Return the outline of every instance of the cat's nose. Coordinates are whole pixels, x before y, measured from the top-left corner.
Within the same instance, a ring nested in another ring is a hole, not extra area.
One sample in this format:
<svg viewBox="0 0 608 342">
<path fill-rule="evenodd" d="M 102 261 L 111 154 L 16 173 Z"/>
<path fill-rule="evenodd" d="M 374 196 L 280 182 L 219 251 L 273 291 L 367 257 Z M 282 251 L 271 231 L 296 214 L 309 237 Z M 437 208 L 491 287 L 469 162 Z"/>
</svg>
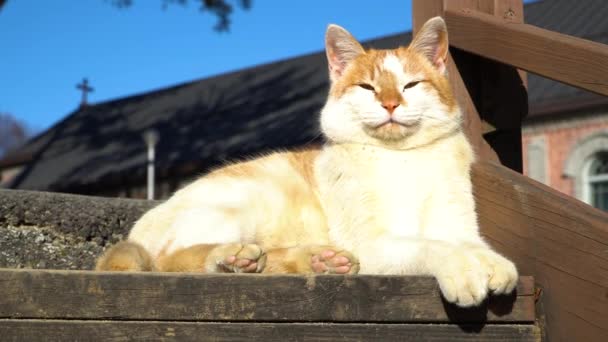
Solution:
<svg viewBox="0 0 608 342">
<path fill-rule="evenodd" d="M 390 101 L 385 101 L 382 103 L 382 107 L 386 109 L 389 113 L 390 114 L 392 114 L 394 111 L 400 104 L 398 101 L 392 100 L 388 100 Z"/>
</svg>

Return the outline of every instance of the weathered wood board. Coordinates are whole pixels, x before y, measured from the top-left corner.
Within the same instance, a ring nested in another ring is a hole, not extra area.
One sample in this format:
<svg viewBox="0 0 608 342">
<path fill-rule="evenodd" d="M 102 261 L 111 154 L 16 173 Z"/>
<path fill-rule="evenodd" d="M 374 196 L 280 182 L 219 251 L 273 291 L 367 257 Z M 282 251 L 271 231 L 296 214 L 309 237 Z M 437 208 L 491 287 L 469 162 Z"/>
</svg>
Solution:
<svg viewBox="0 0 608 342">
<path fill-rule="evenodd" d="M 482 323 L 491 322 L 534 323 L 533 278 L 522 276 L 515 296 L 492 296 L 487 303 L 475 309 L 461 309 L 442 300 L 436 281 L 431 277 L 304 275 L 214 275 L 155 273 L 135 273 L 0 269 L 0 318 L 158 320 L 191 321 L 338 322 L 407 322 Z"/>
<path fill-rule="evenodd" d="M 608 65 L 604 62 L 608 57 L 608 47 L 604 44 L 547 30 L 530 25 L 514 22 L 508 18 L 493 16 L 471 8 L 464 7 L 460 9 L 450 8 L 444 13 L 450 32 L 450 41 L 452 45 L 466 51 L 498 61 L 561 82 L 602 95 L 608 96 Z"/>
<path fill-rule="evenodd" d="M 534 325 L 516 325 L 512 324 L 490 325 L 418 324 L 374 324 L 352 323 L 341 324 L 329 323 L 210 323 L 188 322 L 121 322 L 99 321 L 56 321 L 34 320 L 9 320 L 0 322 L 0 335 L 3 341 L 109 341 L 262 341 L 269 342 L 300 341 L 380 341 L 384 342 L 397 341 L 471 341 L 475 342 L 488 341 L 539 341 L 540 333 Z"/>
<path fill-rule="evenodd" d="M 532 277 L 521 277 L 515 295 L 492 297 L 481 306 L 473 309 L 463 309 L 447 303 L 441 297 L 436 281 L 431 277 L 304 275 L 218 275 L 159 273 L 132 273 L 77 271 L 0 269 L 0 341 L 62 341 L 66 340 L 101 341 L 163 340 L 192 341 L 289 341 L 294 340 L 339 341 L 461 341 L 539 341 L 540 331 L 535 324 L 534 283 Z"/>
</svg>

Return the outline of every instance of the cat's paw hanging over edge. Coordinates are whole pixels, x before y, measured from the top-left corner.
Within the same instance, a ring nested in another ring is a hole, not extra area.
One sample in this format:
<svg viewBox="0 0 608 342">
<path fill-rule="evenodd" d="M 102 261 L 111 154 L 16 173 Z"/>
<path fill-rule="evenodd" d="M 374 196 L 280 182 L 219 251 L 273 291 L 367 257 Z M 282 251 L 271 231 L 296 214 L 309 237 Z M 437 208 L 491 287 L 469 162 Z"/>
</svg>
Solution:
<svg viewBox="0 0 608 342">
<path fill-rule="evenodd" d="M 461 307 L 469 307 L 479 305 L 484 301 L 488 294 L 488 273 L 477 258 L 472 253 L 457 252 L 452 254 L 444 260 L 435 275 L 444 298 L 449 302 L 453 303 Z"/>
<path fill-rule="evenodd" d="M 488 287 L 493 293 L 498 295 L 511 293 L 516 287 L 518 279 L 518 273 L 515 264 L 491 249 L 483 248 L 476 251 L 476 254 L 482 265 L 486 268 L 488 275 Z"/>
</svg>

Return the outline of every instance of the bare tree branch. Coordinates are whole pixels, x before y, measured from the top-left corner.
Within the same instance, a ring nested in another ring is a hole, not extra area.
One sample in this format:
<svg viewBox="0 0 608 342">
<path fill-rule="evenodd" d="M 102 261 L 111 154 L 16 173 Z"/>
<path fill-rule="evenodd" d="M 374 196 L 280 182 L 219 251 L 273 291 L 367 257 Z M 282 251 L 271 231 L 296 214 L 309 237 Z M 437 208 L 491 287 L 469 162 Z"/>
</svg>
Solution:
<svg viewBox="0 0 608 342">
<path fill-rule="evenodd" d="M 170 4 L 178 4 L 184 6 L 191 2 L 200 3 L 200 10 L 204 12 L 210 12 L 218 18 L 218 21 L 214 27 L 214 30 L 221 32 L 225 32 L 229 31 L 231 22 L 230 17 L 235 9 L 231 3 L 234 3 L 243 10 L 249 10 L 252 6 L 252 0 L 174 0 L 162 0 L 162 8 L 166 8 Z M 134 3 L 134 0 L 103 0 L 114 6 L 123 9 L 131 7 Z M 0 12 L 6 4 L 7 0 L 0 0 Z"/>
<path fill-rule="evenodd" d="M 29 131 L 24 123 L 21 122 L 12 115 L 8 113 L 0 113 L 0 156 L 4 155 L 4 154 L 21 146 L 29 138 Z"/>
<path fill-rule="evenodd" d="M 252 0 L 162 0 L 162 6 L 164 9 L 173 4 L 184 6 L 191 2 L 200 4 L 200 11 L 205 12 L 210 12 L 218 18 L 218 21 L 214 27 L 214 30 L 221 32 L 225 32 L 229 31 L 231 22 L 230 17 L 234 11 L 234 7 L 232 3 L 234 3 L 243 10 L 249 10 L 252 5 Z M 119 8 L 127 8 L 133 5 L 134 0 L 109 0 L 111 4 Z"/>
</svg>

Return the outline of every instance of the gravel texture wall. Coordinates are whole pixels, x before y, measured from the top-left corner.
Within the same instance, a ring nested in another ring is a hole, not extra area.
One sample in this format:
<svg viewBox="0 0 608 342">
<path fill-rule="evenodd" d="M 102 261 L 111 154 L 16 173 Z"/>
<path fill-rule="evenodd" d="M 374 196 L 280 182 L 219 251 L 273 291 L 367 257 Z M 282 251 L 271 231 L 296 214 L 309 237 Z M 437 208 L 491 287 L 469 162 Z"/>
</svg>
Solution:
<svg viewBox="0 0 608 342">
<path fill-rule="evenodd" d="M 0 267 L 9 268 L 85 269 L 92 269 L 97 256 L 108 246 L 126 236 L 133 223 L 146 211 L 160 202 L 84 196 L 54 193 L 0 189 Z"/>
</svg>

